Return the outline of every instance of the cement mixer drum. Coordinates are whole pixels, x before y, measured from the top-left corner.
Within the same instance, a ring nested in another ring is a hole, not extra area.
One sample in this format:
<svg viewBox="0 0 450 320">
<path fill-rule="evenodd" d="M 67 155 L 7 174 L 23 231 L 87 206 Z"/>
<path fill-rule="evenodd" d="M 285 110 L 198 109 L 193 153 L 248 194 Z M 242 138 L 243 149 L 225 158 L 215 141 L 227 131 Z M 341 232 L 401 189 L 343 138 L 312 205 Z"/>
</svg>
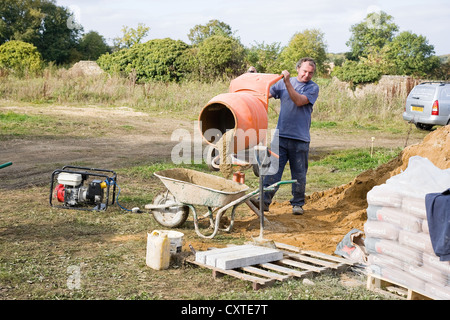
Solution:
<svg viewBox="0 0 450 320">
<path fill-rule="evenodd" d="M 282 75 L 257 73 L 246 73 L 231 81 L 228 93 L 219 94 L 210 100 L 201 111 L 199 117 L 199 128 L 203 138 L 207 143 L 214 147 L 220 140 L 224 134 L 230 130 L 234 130 L 234 137 L 232 149 L 234 153 L 252 148 L 265 140 L 267 134 L 268 124 L 268 103 L 270 87 L 276 82 L 282 78 Z M 207 152 L 212 154 L 217 151 L 209 149 Z"/>
</svg>

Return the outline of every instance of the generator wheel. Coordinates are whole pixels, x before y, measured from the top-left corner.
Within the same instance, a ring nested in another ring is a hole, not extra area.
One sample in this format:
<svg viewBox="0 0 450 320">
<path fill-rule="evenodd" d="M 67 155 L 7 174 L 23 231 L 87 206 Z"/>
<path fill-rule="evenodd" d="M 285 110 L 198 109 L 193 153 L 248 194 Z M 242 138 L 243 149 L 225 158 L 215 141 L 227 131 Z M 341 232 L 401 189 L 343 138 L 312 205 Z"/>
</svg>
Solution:
<svg viewBox="0 0 450 320">
<path fill-rule="evenodd" d="M 151 211 L 155 220 L 161 225 L 166 227 L 175 228 L 181 226 L 186 220 L 189 214 L 189 206 L 174 206 L 165 208 L 153 209 Z M 172 203 L 174 204 L 178 202 L 170 192 L 166 191 L 159 194 L 154 198 L 153 203 L 155 205 L 168 205 Z"/>
</svg>

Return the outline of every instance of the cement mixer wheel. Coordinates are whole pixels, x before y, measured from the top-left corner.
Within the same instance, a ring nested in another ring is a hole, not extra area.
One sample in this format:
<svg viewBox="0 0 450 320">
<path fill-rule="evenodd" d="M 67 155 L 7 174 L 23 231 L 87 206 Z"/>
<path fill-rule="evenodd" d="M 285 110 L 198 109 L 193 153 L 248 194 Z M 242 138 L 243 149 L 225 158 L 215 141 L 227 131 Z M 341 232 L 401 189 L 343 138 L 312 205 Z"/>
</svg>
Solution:
<svg viewBox="0 0 450 320">
<path fill-rule="evenodd" d="M 161 225 L 167 227 L 173 228 L 180 227 L 186 220 L 189 214 L 189 206 L 172 206 L 172 207 L 153 209 L 152 212 L 154 219 Z M 153 203 L 155 205 L 168 205 L 177 203 L 175 198 L 170 192 L 166 191 L 159 194 L 154 198 Z"/>
</svg>

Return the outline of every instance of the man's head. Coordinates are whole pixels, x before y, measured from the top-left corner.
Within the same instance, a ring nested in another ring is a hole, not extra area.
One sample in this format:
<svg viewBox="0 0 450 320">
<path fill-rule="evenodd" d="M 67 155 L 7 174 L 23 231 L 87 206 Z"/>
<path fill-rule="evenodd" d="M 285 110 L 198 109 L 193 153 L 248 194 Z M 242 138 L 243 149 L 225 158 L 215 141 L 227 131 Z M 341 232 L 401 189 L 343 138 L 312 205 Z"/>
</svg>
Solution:
<svg viewBox="0 0 450 320">
<path fill-rule="evenodd" d="M 297 70 L 298 74 L 297 79 L 301 82 L 307 82 L 311 80 L 314 74 L 316 69 L 316 65 L 314 60 L 311 58 L 303 58 L 298 61 L 297 66 Z"/>
</svg>

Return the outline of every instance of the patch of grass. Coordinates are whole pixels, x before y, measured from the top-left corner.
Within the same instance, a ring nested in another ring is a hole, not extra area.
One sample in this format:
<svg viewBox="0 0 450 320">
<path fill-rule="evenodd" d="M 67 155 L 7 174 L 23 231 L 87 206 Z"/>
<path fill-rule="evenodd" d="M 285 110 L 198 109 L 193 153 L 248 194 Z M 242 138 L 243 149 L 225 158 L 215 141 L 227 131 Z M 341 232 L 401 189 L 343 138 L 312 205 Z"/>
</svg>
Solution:
<svg viewBox="0 0 450 320">
<path fill-rule="evenodd" d="M 155 163 L 150 163 L 142 165 L 130 167 L 131 168 L 125 168 L 120 171 L 123 173 L 135 177 L 139 176 L 144 179 L 148 179 L 154 177 L 153 174 L 154 172 L 176 168 L 185 168 L 193 170 L 201 171 L 210 173 L 206 164 L 205 163 L 201 164 L 175 164 L 171 162 L 157 162 Z"/>
<path fill-rule="evenodd" d="M 307 193 L 311 193 L 316 191 L 320 191 L 341 185 L 353 180 L 355 176 L 367 170 L 375 168 L 389 161 L 397 156 L 401 150 L 399 149 L 377 148 L 373 153 L 365 149 L 354 149 L 337 151 L 319 160 L 314 161 L 310 161 L 307 177 Z"/>
<path fill-rule="evenodd" d="M 21 114 L 10 111 L 6 112 L 0 114 L 0 132 L 4 135 L 20 136 L 21 135 L 31 135 L 37 132 L 42 132 L 42 129 L 47 128 L 51 126 L 55 123 L 51 117 L 43 115 L 33 115 Z"/>
<path fill-rule="evenodd" d="M 394 158 L 399 154 L 401 150 L 395 150 L 383 148 L 378 148 L 372 153 L 366 149 L 354 149 L 336 152 L 320 160 L 310 162 L 311 167 L 318 166 L 324 166 L 332 169 L 332 170 L 360 172 L 377 167 L 380 165 L 385 163 Z"/>
<path fill-rule="evenodd" d="M 338 126 L 337 122 L 333 121 L 312 121 L 311 126 L 311 128 L 315 129 L 322 128 L 334 128 Z"/>
<path fill-rule="evenodd" d="M 239 292 L 232 290 L 225 292 L 215 296 L 202 296 L 197 298 L 209 300 L 213 299 L 222 300 L 249 300 L 253 299 L 262 300 L 375 300 L 386 299 L 381 295 L 367 290 L 361 286 L 349 287 L 342 284 L 338 275 L 334 274 L 327 274 L 325 275 L 320 275 L 312 279 L 311 284 L 305 284 L 300 281 L 287 281 L 277 285 L 267 290 L 260 290 L 256 292 Z M 362 282 L 364 281 L 356 275 L 353 275 L 354 278 Z"/>
<path fill-rule="evenodd" d="M 355 176 L 369 169 L 373 169 L 382 164 L 386 163 L 397 156 L 401 150 L 399 149 L 378 148 L 371 154 L 367 149 L 353 149 L 337 151 L 318 160 L 310 160 L 307 176 L 306 193 L 310 194 L 317 191 L 321 191 L 345 184 L 353 180 Z M 274 199 L 281 201 L 290 199 L 291 195 L 291 186 L 285 186 L 280 188 L 276 194 Z M 283 173 L 282 180 L 287 180 L 291 179 L 291 173 L 288 164 Z M 251 178 L 254 186 L 258 187 L 258 180 Z"/>
</svg>

